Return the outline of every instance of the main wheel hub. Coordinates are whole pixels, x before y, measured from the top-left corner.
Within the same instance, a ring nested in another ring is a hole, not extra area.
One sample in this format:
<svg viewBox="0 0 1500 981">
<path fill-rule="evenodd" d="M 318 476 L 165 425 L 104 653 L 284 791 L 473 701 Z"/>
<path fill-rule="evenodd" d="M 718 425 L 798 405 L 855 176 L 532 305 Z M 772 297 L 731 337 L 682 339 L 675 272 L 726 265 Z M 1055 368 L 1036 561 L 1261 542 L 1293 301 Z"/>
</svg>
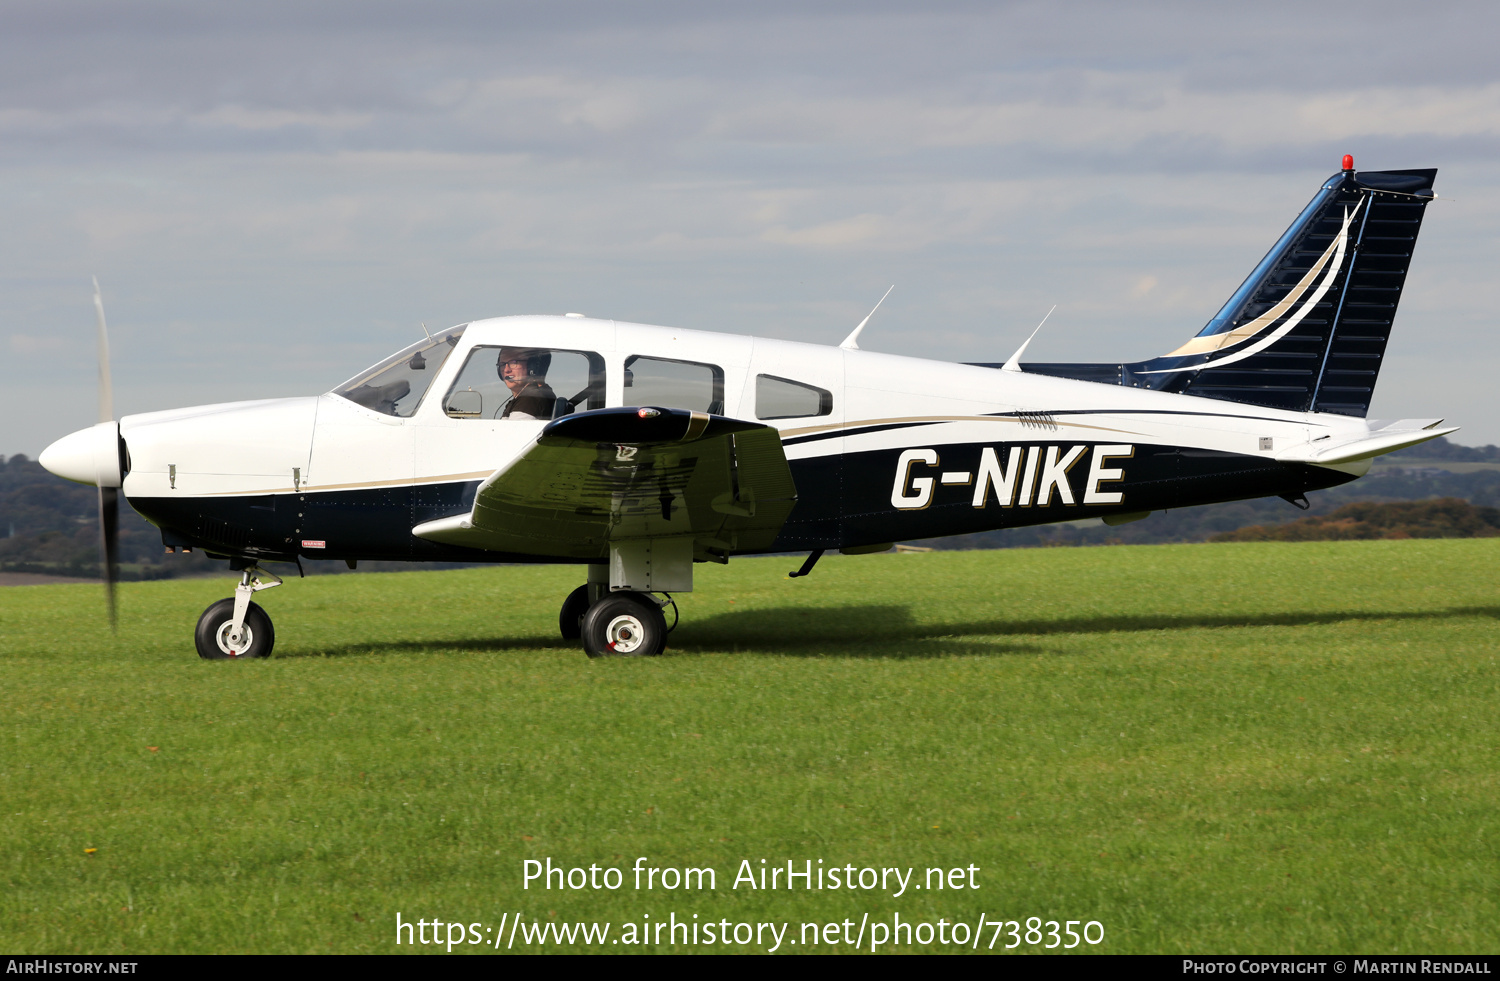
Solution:
<svg viewBox="0 0 1500 981">
<path fill-rule="evenodd" d="M 643 645 L 646 634 L 645 627 L 638 618 L 630 615 L 620 615 L 612 619 L 606 629 L 606 638 L 610 650 L 620 654 L 632 654 Z"/>
</svg>

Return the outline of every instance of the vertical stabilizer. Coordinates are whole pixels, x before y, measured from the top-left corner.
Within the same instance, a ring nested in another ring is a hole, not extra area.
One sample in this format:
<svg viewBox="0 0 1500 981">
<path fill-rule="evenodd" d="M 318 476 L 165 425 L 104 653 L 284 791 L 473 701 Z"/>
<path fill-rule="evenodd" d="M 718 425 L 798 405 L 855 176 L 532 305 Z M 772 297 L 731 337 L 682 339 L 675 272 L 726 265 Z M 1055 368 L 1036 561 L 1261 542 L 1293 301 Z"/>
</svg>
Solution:
<svg viewBox="0 0 1500 981">
<path fill-rule="evenodd" d="M 1130 364 L 1022 364 L 1025 371 L 1133 387 L 1140 387 L 1291 410 L 1366 416 L 1427 204 L 1432 200 L 1436 169 L 1357 172 L 1346 155 L 1343 170 L 1327 180 L 1307 206 L 1209 323 L 1184 345 L 1161 357 Z"/>
<path fill-rule="evenodd" d="M 1435 169 L 1357 173 L 1351 167 L 1332 177 L 1219 312 L 1194 338 L 1170 353 L 1150 361 L 1122 366 L 1125 384 L 1294 410 L 1328 412 L 1363 417 L 1367 413 L 1427 203 L 1432 199 Z"/>
</svg>

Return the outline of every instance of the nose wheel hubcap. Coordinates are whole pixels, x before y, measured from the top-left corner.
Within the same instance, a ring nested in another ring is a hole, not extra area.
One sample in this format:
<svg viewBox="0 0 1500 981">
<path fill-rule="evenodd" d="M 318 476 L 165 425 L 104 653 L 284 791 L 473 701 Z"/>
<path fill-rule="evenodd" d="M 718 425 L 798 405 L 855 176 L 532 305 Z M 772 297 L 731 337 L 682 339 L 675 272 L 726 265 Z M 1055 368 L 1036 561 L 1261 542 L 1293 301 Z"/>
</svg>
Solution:
<svg viewBox="0 0 1500 981">
<path fill-rule="evenodd" d="M 237 657 L 249 650 L 254 640 L 253 632 L 248 624 L 243 626 L 237 643 L 231 640 L 233 621 L 227 621 L 219 628 L 216 640 L 221 651 L 231 657 Z"/>
</svg>

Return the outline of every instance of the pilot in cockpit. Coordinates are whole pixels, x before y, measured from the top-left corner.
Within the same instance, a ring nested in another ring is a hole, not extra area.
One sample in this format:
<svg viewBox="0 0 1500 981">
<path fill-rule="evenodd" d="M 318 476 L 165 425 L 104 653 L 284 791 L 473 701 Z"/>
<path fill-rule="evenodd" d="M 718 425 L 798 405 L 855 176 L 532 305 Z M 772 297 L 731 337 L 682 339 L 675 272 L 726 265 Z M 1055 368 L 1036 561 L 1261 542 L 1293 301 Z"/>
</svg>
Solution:
<svg viewBox="0 0 1500 981">
<path fill-rule="evenodd" d="M 512 393 L 500 412 L 500 418 L 547 420 L 552 418 L 558 401 L 556 395 L 545 379 L 551 363 L 551 352 L 543 350 L 511 347 L 502 347 L 498 354 L 496 369 L 500 378 Z"/>
</svg>

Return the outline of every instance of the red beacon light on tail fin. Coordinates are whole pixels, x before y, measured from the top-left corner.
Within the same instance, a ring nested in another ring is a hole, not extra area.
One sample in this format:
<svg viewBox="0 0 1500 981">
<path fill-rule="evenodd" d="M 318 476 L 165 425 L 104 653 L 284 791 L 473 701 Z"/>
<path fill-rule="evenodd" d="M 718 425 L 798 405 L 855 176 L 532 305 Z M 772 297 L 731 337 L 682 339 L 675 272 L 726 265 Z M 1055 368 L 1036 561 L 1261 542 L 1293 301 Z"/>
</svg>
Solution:
<svg viewBox="0 0 1500 981">
<path fill-rule="evenodd" d="M 1342 159 L 1342 170 L 1346 172 L 1352 172 L 1354 168 L 1353 158 L 1351 154 L 1345 154 Z"/>
</svg>

